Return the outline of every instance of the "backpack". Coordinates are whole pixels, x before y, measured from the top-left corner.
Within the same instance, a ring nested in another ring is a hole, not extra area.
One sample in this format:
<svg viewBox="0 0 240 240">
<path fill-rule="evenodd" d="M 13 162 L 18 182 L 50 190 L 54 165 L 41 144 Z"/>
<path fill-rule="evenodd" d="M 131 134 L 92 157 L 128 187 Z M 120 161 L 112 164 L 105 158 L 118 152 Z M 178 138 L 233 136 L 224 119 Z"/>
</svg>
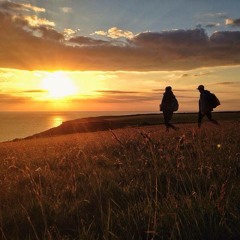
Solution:
<svg viewBox="0 0 240 240">
<path fill-rule="evenodd" d="M 172 107 L 172 111 L 174 112 L 178 110 L 179 106 L 177 99 L 175 97 L 173 98 Z"/>
<path fill-rule="evenodd" d="M 172 111 L 174 112 L 178 110 L 179 106 L 177 99 L 174 97 L 170 106 L 167 105 L 163 103 L 162 102 L 159 106 L 160 111 L 163 111 L 167 109 L 168 111 Z"/>
<path fill-rule="evenodd" d="M 208 92 L 207 95 L 207 100 L 209 104 L 212 108 L 215 108 L 220 105 L 220 101 L 219 100 L 216 96 L 216 95 L 210 92 Z"/>
</svg>

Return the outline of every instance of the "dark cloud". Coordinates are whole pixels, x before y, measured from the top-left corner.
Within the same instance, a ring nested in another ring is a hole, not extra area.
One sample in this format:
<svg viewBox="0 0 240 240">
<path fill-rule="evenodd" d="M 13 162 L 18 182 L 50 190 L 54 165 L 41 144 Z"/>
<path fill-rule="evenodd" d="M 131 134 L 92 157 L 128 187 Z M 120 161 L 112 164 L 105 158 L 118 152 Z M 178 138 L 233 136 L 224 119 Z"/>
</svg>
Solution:
<svg viewBox="0 0 240 240">
<path fill-rule="evenodd" d="M 27 3 L 18 3 L 10 1 L 3 1 L 1 0 L 0 3 L 0 8 L 1 12 L 6 12 L 10 13 L 14 15 L 16 14 L 20 14 L 20 15 L 25 13 L 34 12 L 45 12 L 45 9 L 43 8 L 37 7 Z"/>
<path fill-rule="evenodd" d="M 177 45 L 175 44 L 182 46 L 194 46 L 207 43 L 208 38 L 203 29 L 199 28 L 198 29 L 190 30 L 176 30 L 172 31 L 156 32 L 149 32 L 141 33 L 136 36 L 131 41 L 137 45 L 144 46 L 150 46 L 158 48 L 162 46 L 167 47 L 167 46 L 171 47 L 175 47 Z"/>
<path fill-rule="evenodd" d="M 213 73 L 211 72 L 199 72 L 201 73 L 191 74 L 187 73 L 183 74 L 180 76 L 181 78 L 192 77 L 199 77 L 203 76 L 210 75 Z"/>
<path fill-rule="evenodd" d="M 128 103 L 130 102 L 135 103 L 143 102 L 156 101 L 156 100 L 159 101 L 160 97 L 158 93 L 150 92 L 146 92 L 118 91 L 112 90 L 110 91 L 100 90 L 95 92 L 99 92 L 103 93 L 103 95 L 98 97 L 97 103 Z M 71 100 L 71 102 L 77 103 L 79 102 L 83 103 L 84 102 L 90 103 L 96 101 L 93 99 L 91 99 L 91 96 L 86 96 L 83 100 L 83 98 L 80 99 L 76 98 Z"/>
<path fill-rule="evenodd" d="M 193 77 L 197 77 L 210 75 L 213 73 L 211 72 L 205 72 L 201 73 L 198 73 L 193 75 Z"/>
<path fill-rule="evenodd" d="M 27 7 L 26 6 L 26 5 L 19 3 L 17 3 L 9 1 L 0 1 L 0 5 L 1 11 L 7 11 L 12 12 L 17 11 L 15 12 L 22 11 L 27 11 L 31 8 Z M 27 6 L 29 6 L 28 4 Z"/>
<path fill-rule="evenodd" d="M 207 28 L 213 28 L 218 27 L 221 25 L 218 23 L 209 23 L 204 26 Z"/>
<path fill-rule="evenodd" d="M 74 43 L 81 45 L 109 45 L 109 42 L 107 41 L 102 40 L 98 40 L 88 37 L 80 36 L 76 36 L 78 37 L 74 37 L 70 39 L 69 38 L 69 42 Z"/>
<path fill-rule="evenodd" d="M 151 92 L 147 92 L 140 94 L 108 94 L 98 98 L 98 103 L 144 103 L 153 101 L 157 101 L 159 102 L 161 100 L 163 91 L 158 93 Z M 178 98 L 187 99 L 194 99 L 194 101 L 197 99 L 199 99 L 199 97 L 195 97 L 183 95 L 179 95 L 177 94 L 179 93 L 175 94 Z M 75 99 L 71 101 L 76 102 L 74 103 L 79 102 L 83 103 L 85 101 L 89 103 L 90 102 L 95 100 L 88 99 L 86 98 L 85 100 L 81 99 Z M 179 90 L 180 93 L 181 92 L 185 92 L 184 90 Z M 186 92 L 191 92 L 193 91 L 189 91 L 187 89 Z M 174 92 L 178 92 L 178 91 L 174 91 Z"/>
<path fill-rule="evenodd" d="M 227 18 L 227 17 L 226 13 L 223 13 L 220 12 L 216 13 L 207 13 L 202 15 L 203 18 L 219 18 L 223 19 Z"/>
<path fill-rule="evenodd" d="M 216 13 L 215 16 L 216 17 L 225 19 L 226 17 L 227 19 L 227 15 L 224 13 Z"/>
<path fill-rule="evenodd" d="M 17 3 L 8 1 L 1 1 L 0 4 L 1 11 L 5 10 L 6 11 L 16 11 L 25 10 L 25 9 L 22 4 Z"/>
<path fill-rule="evenodd" d="M 232 47 L 238 50 L 238 58 L 239 56 L 239 48 L 238 48 L 237 49 L 237 45 L 239 46 L 240 42 L 240 31 L 224 31 L 222 32 L 217 32 L 213 33 L 211 37 L 210 38 L 210 42 L 211 42 L 213 46 L 215 46 L 219 44 L 225 45 L 226 47 L 230 47 L 232 44 Z"/>
<path fill-rule="evenodd" d="M 177 98 L 180 99 L 180 98 L 183 99 L 189 99 L 198 100 L 199 98 L 200 97 L 189 96 L 181 95 L 177 95 Z M 197 102 L 197 101 L 196 100 L 196 102 Z"/>
<path fill-rule="evenodd" d="M 231 65 L 236 65 L 240 64 L 240 31 L 230 32 L 215 32 L 212 36 L 208 37 L 204 30 L 200 28 L 189 30 L 179 30 L 159 32 L 149 32 L 141 33 L 134 37 L 126 40 L 126 44 L 120 44 L 112 40 L 108 42 L 84 36 L 79 36 L 72 38 L 68 41 L 64 39 L 63 34 L 58 32 L 54 27 L 53 23 L 49 22 L 45 19 L 39 19 L 36 17 L 26 17 L 20 10 L 25 9 L 32 10 L 37 7 L 26 5 L 2 1 L 0 5 L 4 6 L 0 10 L 0 67 L 33 70 L 96 70 L 109 71 L 120 70 L 131 71 L 184 70 L 188 70 L 201 67 Z"/>
<path fill-rule="evenodd" d="M 195 89 L 173 89 L 173 92 L 191 92 L 195 91 Z M 160 92 L 161 93 L 165 92 L 165 88 L 160 88 L 162 89 L 153 89 L 152 91 L 156 92 Z"/>
<path fill-rule="evenodd" d="M 159 100 L 159 96 L 152 94 L 133 95 L 127 95 L 118 94 L 120 95 L 104 96 L 103 97 L 98 99 L 98 102 L 103 103 L 131 103 L 129 102 L 135 103 L 152 101 Z"/>
<path fill-rule="evenodd" d="M 100 93 L 111 94 L 133 94 L 131 93 L 136 94 L 141 92 L 129 91 L 125 91 L 111 90 L 97 90 L 96 92 Z"/>
<path fill-rule="evenodd" d="M 239 86 L 239 83 L 235 82 L 218 82 L 220 83 L 216 83 L 216 85 L 233 85 L 238 84 Z"/>
<path fill-rule="evenodd" d="M 3 104 L 16 104 L 29 103 L 30 100 L 31 102 L 31 98 L 23 97 L 14 96 L 10 94 L 0 94 L 0 103 Z"/>
<path fill-rule="evenodd" d="M 138 102 L 147 102 L 152 101 L 159 100 L 159 94 L 152 93 L 150 92 L 145 92 L 147 93 L 136 94 L 138 93 L 123 94 L 119 93 L 121 94 L 107 95 L 103 96 L 103 98 L 99 100 L 101 101 L 106 102 L 119 102 L 123 103 L 134 102 L 140 103 Z"/>
<path fill-rule="evenodd" d="M 51 40 L 58 41 L 64 40 L 64 35 L 61 33 L 60 33 L 53 29 L 45 26 L 39 26 L 41 27 L 33 28 L 31 29 L 34 31 L 39 31 L 43 38 Z"/>
<path fill-rule="evenodd" d="M 38 89 L 34 90 L 30 90 L 22 91 L 25 93 L 44 93 L 49 91 L 45 90 L 41 90 Z"/>
</svg>

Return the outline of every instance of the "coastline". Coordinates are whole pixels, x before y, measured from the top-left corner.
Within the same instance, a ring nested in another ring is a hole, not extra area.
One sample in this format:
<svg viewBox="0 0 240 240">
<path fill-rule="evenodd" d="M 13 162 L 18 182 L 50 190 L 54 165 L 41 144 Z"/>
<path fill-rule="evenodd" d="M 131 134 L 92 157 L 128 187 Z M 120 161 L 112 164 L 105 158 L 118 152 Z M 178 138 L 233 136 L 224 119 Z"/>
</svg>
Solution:
<svg viewBox="0 0 240 240">
<path fill-rule="evenodd" d="M 120 115 L 114 116 L 102 116 L 82 118 L 67 121 L 63 122 L 60 126 L 54 127 L 38 133 L 22 138 L 17 138 L 10 141 L 18 141 L 27 139 L 40 138 L 50 137 L 77 133 L 81 133 L 102 131 L 106 131 L 114 129 L 129 127 L 137 127 L 155 125 L 163 125 L 163 118 L 162 113 L 151 113 L 147 114 Z M 195 123 L 197 120 L 197 113 L 175 113 L 172 122 L 175 124 Z M 240 121 L 240 111 L 235 112 L 213 112 L 214 117 L 221 121 L 229 121 L 233 120 Z"/>
</svg>

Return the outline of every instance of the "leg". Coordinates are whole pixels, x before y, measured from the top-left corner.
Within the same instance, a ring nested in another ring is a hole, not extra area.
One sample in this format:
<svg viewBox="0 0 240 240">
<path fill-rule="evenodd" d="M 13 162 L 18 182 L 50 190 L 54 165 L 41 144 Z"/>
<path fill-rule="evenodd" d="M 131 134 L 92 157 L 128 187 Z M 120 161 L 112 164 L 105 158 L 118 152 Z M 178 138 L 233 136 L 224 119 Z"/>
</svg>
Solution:
<svg viewBox="0 0 240 240">
<path fill-rule="evenodd" d="M 216 120 L 212 119 L 212 115 L 210 110 L 209 112 L 206 113 L 206 115 L 210 121 L 214 124 L 219 125 L 219 124 Z"/>
<path fill-rule="evenodd" d="M 169 122 L 171 118 L 169 118 L 169 114 L 168 111 L 163 111 L 164 121 L 164 123 L 166 127 L 166 131 L 169 131 Z"/>
<path fill-rule="evenodd" d="M 198 126 L 200 129 L 202 122 L 202 120 L 204 116 L 205 115 L 200 112 L 202 111 L 199 111 L 198 116 Z"/>
<path fill-rule="evenodd" d="M 171 121 L 173 114 L 174 113 L 170 111 L 166 111 L 165 113 L 164 111 L 164 121 L 166 128 L 167 131 L 169 131 L 169 127 L 174 128 L 172 129 L 177 130 L 177 128 L 169 122 Z"/>
<path fill-rule="evenodd" d="M 174 126 L 173 124 L 169 123 L 169 127 L 170 127 L 175 130 L 179 130 L 179 128 Z"/>
</svg>

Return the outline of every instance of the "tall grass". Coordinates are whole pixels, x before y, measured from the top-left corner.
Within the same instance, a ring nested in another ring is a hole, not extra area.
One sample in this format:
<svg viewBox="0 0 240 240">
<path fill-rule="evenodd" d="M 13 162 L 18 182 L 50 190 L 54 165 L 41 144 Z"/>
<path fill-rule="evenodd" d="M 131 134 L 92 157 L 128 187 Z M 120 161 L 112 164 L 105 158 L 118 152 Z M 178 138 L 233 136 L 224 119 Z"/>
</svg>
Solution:
<svg viewBox="0 0 240 240">
<path fill-rule="evenodd" d="M 219 128 L 207 124 L 199 131 L 192 125 L 181 125 L 181 131 L 165 133 L 163 126 L 137 128 L 129 128 L 104 132 L 80 134 L 51 138 L 30 140 L 0 144 L 0 239 L 15 239 L 82 239 L 91 240 L 102 239 L 106 240 L 119 239 L 240 239 L 240 150 L 239 146 L 240 140 L 239 132 L 240 126 L 238 122 L 226 122 Z"/>
</svg>

